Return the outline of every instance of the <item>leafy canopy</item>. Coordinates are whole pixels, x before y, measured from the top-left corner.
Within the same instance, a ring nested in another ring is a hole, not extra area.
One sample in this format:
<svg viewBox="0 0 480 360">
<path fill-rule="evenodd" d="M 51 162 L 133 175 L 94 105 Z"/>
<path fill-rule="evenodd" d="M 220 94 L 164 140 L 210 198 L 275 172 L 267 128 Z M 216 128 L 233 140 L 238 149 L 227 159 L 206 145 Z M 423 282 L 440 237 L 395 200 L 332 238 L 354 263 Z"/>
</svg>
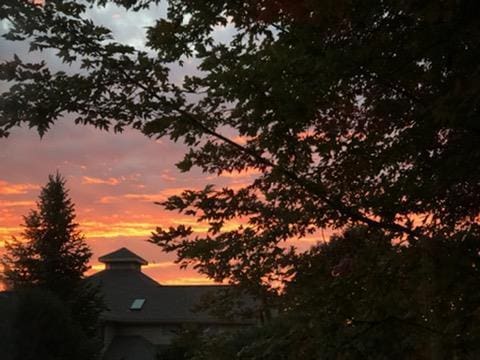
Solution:
<svg viewBox="0 0 480 360">
<path fill-rule="evenodd" d="M 31 51 L 52 49 L 63 62 L 81 67 L 79 71 L 55 72 L 45 63 L 28 63 L 17 57 L 0 65 L 0 79 L 13 82 L 11 88 L 0 96 L 0 129 L 5 137 L 11 128 L 25 123 L 42 134 L 67 113 L 73 114 L 77 123 L 120 131 L 128 126 L 140 129 L 150 137 L 167 137 L 191 146 L 178 168 L 187 172 L 193 165 L 212 173 L 257 169 L 262 175 L 240 190 L 207 187 L 202 191 L 188 191 L 163 203 L 167 209 L 184 212 L 210 224 L 208 234 L 195 234 L 186 226 L 158 230 L 151 240 L 169 251 L 176 251 L 182 265 L 193 264 L 201 271 L 218 280 L 224 279 L 254 287 L 295 274 L 299 256 L 282 245 L 286 240 L 304 237 L 324 227 L 342 228 L 349 224 L 361 223 L 382 230 L 395 239 L 430 244 L 430 239 L 468 236 L 478 225 L 480 186 L 479 111 L 479 3 L 474 1 L 366 1 L 200 0 L 169 0 L 167 16 L 159 19 L 146 30 L 146 51 L 114 40 L 110 29 L 94 24 L 86 13 L 88 7 L 114 3 L 136 12 L 158 1 L 48 1 L 42 6 L 7 0 L 0 15 L 13 24 L 5 38 L 29 41 Z M 198 62 L 197 72 L 173 82 L 170 68 L 193 58 Z M 216 27 L 231 25 L 236 29 L 229 40 L 219 41 L 215 36 Z M 246 224 L 232 231 L 222 231 L 225 223 L 234 218 L 246 219 Z"/>
<path fill-rule="evenodd" d="M 277 305 L 280 314 L 263 326 L 216 334 L 205 332 L 187 332 L 178 336 L 171 351 L 173 358 L 195 360 L 213 359 L 217 360 L 240 359 L 244 360 L 343 359 L 476 359 L 479 353 L 478 305 L 480 301 L 478 292 L 465 290 L 479 287 L 480 250 L 479 233 L 471 234 L 461 242 L 453 238 L 438 243 L 439 251 L 434 258 L 425 253 L 425 248 L 417 245 L 407 246 L 392 243 L 392 239 L 381 232 L 364 227 L 348 228 L 344 233 L 332 237 L 329 242 L 319 244 L 302 255 L 297 274 L 285 289 L 281 301 Z"/>
<path fill-rule="evenodd" d="M 168 0 L 168 13 L 146 29 L 146 51 L 118 42 L 107 28 L 94 24 L 85 12 L 89 8 L 113 3 L 135 11 L 159 2 L 129 0 L 47 1 L 40 7 L 21 1 L 5 0 L 0 16 L 13 24 L 5 38 L 29 41 L 31 51 L 52 49 L 63 62 L 74 65 L 69 73 L 50 69 L 47 63 L 30 63 L 15 56 L 0 65 L 0 79 L 12 82 L 9 90 L 0 95 L 0 132 L 5 137 L 13 127 L 25 124 L 43 134 L 62 116 L 73 113 L 76 123 L 120 131 L 129 125 L 152 137 L 165 137 L 187 144 L 190 149 L 178 166 L 184 172 L 196 166 L 209 173 L 256 170 L 261 174 L 241 189 L 207 187 L 201 191 L 187 191 L 162 203 L 169 210 L 183 212 L 211 225 L 207 234 L 194 234 L 188 226 L 157 230 L 151 240 L 169 251 L 175 251 L 182 266 L 192 264 L 210 277 L 243 285 L 269 303 L 270 285 L 279 280 L 294 279 L 288 291 L 301 309 L 283 303 L 287 315 L 303 309 L 313 328 L 333 344 L 344 344 L 345 338 L 364 339 L 365 333 L 370 342 L 352 342 L 344 356 L 350 358 L 389 341 L 384 334 L 421 333 L 404 321 L 427 321 L 428 336 L 408 337 L 400 347 L 402 356 L 428 342 L 427 358 L 441 358 L 444 348 L 467 349 L 477 339 L 467 330 L 478 312 L 474 295 L 478 257 L 480 194 L 479 102 L 480 90 L 480 30 L 478 1 L 278 0 Z M 368 234 L 376 244 L 358 244 L 359 261 L 371 271 L 357 272 L 351 277 L 330 278 L 329 254 L 335 258 L 335 242 L 310 259 L 285 246 L 285 241 L 305 237 L 325 227 L 340 229 L 361 223 L 382 234 Z M 262 350 L 279 344 L 302 350 L 305 322 L 297 318 L 291 339 L 267 335 Z M 198 71 L 174 82 L 171 68 L 193 59 Z M 370 265 L 368 248 L 390 263 L 384 275 L 381 263 Z M 227 25 L 235 28 L 230 38 L 220 41 L 215 35 L 216 28 Z M 227 232 L 224 226 L 227 221 L 242 218 L 245 225 Z M 411 302 L 391 304 L 405 294 L 405 288 L 413 292 Z M 383 320 L 393 318 L 399 326 L 383 332 Z M 385 237 L 389 242 L 402 243 L 405 248 L 391 248 L 378 240 Z M 385 289 L 391 302 L 384 302 L 375 289 Z M 373 338 L 363 331 L 375 323 Z M 338 299 L 343 299 L 339 307 L 344 313 L 335 313 Z M 322 318 L 310 317 L 317 309 Z M 323 282 L 314 287 L 317 274 Z M 463 336 L 465 344 L 454 343 Z M 431 332 L 454 335 L 435 336 Z"/>
</svg>

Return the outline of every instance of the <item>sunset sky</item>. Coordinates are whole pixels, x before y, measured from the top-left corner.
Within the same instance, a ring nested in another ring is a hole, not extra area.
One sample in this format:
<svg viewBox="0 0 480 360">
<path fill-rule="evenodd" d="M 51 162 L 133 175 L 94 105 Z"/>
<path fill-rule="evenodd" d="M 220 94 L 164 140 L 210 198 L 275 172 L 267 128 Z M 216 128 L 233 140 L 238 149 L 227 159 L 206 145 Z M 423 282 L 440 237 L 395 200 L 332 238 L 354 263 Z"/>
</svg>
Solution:
<svg viewBox="0 0 480 360">
<path fill-rule="evenodd" d="M 212 177 L 196 171 L 185 174 L 179 173 L 174 165 L 185 149 L 181 145 L 173 144 L 165 140 L 155 141 L 133 131 L 118 135 L 98 131 L 89 127 L 76 127 L 66 122 L 55 127 L 41 140 L 35 132 L 24 129 L 15 130 L 8 139 L 0 139 L 0 162 L 2 170 L 0 178 L 0 245 L 21 231 L 22 216 L 34 207 L 42 185 L 46 183 L 49 174 L 58 171 L 66 177 L 71 197 L 76 205 L 77 219 L 94 252 L 94 266 L 98 264 L 95 258 L 125 245 L 152 263 L 147 272 L 162 282 L 201 282 L 196 273 L 185 271 L 179 272 L 177 266 L 171 262 L 174 256 L 163 254 L 159 248 L 145 241 L 157 225 L 166 226 L 182 223 L 191 223 L 196 231 L 203 231 L 202 225 L 196 223 L 194 218 L 180 216 L 166 211 L 154 203 L 187 188 L 198 188 L 208 183 L 239 185 L 250 179 L 251 175 Z"/>
<path fill-rule="evenodd" d="M 174 165 L 187 149 L 184 145 L 173 143 L 166 139 L 158 140 L 150 139 L 133 130 L 128 130 L 121 134 L 108 133 L 89 127 L 74 126 L 70 118 L 64 118 L 42 140 L 34 130 L 14 128 L 9 138 L 0 140 L 0 253 L 5 241 L 21 232 L 22 216 L 34 207 L 41 188 L 48 180 L 48 175 L 58 171 L 66 178 L 71 197 L 76 205 L 77 219 L 94 253 L 92 264 L 95 270 L 101 269 L 96 258 L 124 246 L 136 252 L 150 262 L 146 272 L 162 283 L 202 283 L 208 281 L 192 270 L 181 270 L 173 263 L 174 255 L 163 253 L 157 246 L 147 243 L 147 239 L 156 226 L 165 226 L 183 223 L 191 223 L 196 231 L 202 231 L 202 225 L 196 223 L 194 218 L 181 216 L 166 211 L 154 203 L 187 188 L 200 188 L 207 184 L 239 186 L 252 180 L 255 174 L 226 174 L 220 177 L 203 174 L 197 169 L 187 173 L 180 173 Z M 116 36 L 124 42 L 139 47 L 143 47 L 145 26 L 149 25 L 165 11 L 160 7 L 137 14 L 130 14 L 112 6 L 92 12 L 91 16 L 111 28 Z M 14 44 L 0 40 L 0 60 L 10 59 L 15 52 L 23 58 L 33 60 L 44 59 L 55 68 L 66 69 L 50 54 L 27 54 L 25 44 Z M 182 72 L 191 70 L 194 65 L 187 63 L 185 69 L 174 69 L 172 76 L 181 78 Z M 232 28 L 218 28 L 217 38 L 228 37 Z M 308 239 L 303 245 L 311 244 L 317 239 Z M 0 90 L 6 89 L 7 84 L 0 84 Z M 2 23 L 2 29 L 9 25 Z"/>
</svg>

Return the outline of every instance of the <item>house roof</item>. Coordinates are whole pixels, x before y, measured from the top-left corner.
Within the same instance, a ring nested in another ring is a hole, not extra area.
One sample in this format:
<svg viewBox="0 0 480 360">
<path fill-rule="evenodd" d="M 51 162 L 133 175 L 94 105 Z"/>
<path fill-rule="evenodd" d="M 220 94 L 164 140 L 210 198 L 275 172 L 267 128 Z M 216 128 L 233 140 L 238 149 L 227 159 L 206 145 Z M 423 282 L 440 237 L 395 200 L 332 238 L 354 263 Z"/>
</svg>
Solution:
<svg viewBox="0 0 480 360">
<path fill-rule="evenodd" d="M 236 321 L 224 320 L 212 315 L 206 311 L 199 311 L 198 307 L 204 301 L 205 297 L 219 295 L 230 287 L 223 285 L 179 286 L 163 286 L 140 271 L 130 269 L 112 270 L 107 269 L 91 276 L 89 280 L 100 287 L 109 311 L 105 312 L 102 317 L 106 321 L 128 323 L 186 323 L 190 322 L 197 323 L 251 324 L 253 322 L 240 319 Z M 134 310 L 130 309 L 136 299 L 145 299 L 141 309 Z M 136 255 L 127 250 L 131 254 Z"/>
<path fill-rule="evenodd" d="M 141 265 L 147 265 L 148 263 L 147 261 L 131 251 L 124 247 L 115 251 L 100 257 L 99 261 L 107 264 L 110 263 L 131 262 L 140 264 Z"/>
</svg>

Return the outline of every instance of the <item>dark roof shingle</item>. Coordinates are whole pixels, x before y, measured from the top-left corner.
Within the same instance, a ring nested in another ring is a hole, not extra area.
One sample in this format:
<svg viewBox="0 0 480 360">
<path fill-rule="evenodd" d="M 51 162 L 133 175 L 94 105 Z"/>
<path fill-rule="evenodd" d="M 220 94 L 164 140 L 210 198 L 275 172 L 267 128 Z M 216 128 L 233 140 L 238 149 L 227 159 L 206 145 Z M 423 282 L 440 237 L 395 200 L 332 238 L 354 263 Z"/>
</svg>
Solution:
<svg viewBox="0 0 480 360">
<path fill-rule="evenodd" d="M 231 319 L 227 321 L 211 315 L 206 311 L 198 311 L 198 307 L 202 302 L 203 296 L 209 296 L 227 289 L 225 285 L 174 286 L 162 286 L 141 272 L 132 270 L 105 270 L 93 275 L 89 278 L 93 283 L 100 286 L 106 304 L 109 310 L 103 315 L 103 319 L 109 321 L 139 323 L 185 323 L 189 322 L 202 323 L 232 323 Z M 146 299 L 141 310 L 129 310 L 135 299 Z M 241 320 L 233 322 L 239 324 L 252 323 Z"/>
</svg>

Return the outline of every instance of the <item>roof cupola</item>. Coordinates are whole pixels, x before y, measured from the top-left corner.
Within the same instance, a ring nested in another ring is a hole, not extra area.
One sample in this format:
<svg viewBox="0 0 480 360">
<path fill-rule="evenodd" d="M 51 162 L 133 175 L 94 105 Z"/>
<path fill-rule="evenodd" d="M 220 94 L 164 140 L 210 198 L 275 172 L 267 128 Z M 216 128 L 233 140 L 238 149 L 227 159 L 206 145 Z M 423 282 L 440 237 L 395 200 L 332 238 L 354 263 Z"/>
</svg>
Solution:
<svg viewBox="0 0 480 360">
<path fill-rule="evenodd" d="M 141 266 L 147 265 L 148 262 L 128 249 L 124 247 L 120 249 L 113 252 L 100 257 L 98 260 L 106 265 L 106 270 L 125 270 L 125 269 L 141 271 Z"/>
</svg>

